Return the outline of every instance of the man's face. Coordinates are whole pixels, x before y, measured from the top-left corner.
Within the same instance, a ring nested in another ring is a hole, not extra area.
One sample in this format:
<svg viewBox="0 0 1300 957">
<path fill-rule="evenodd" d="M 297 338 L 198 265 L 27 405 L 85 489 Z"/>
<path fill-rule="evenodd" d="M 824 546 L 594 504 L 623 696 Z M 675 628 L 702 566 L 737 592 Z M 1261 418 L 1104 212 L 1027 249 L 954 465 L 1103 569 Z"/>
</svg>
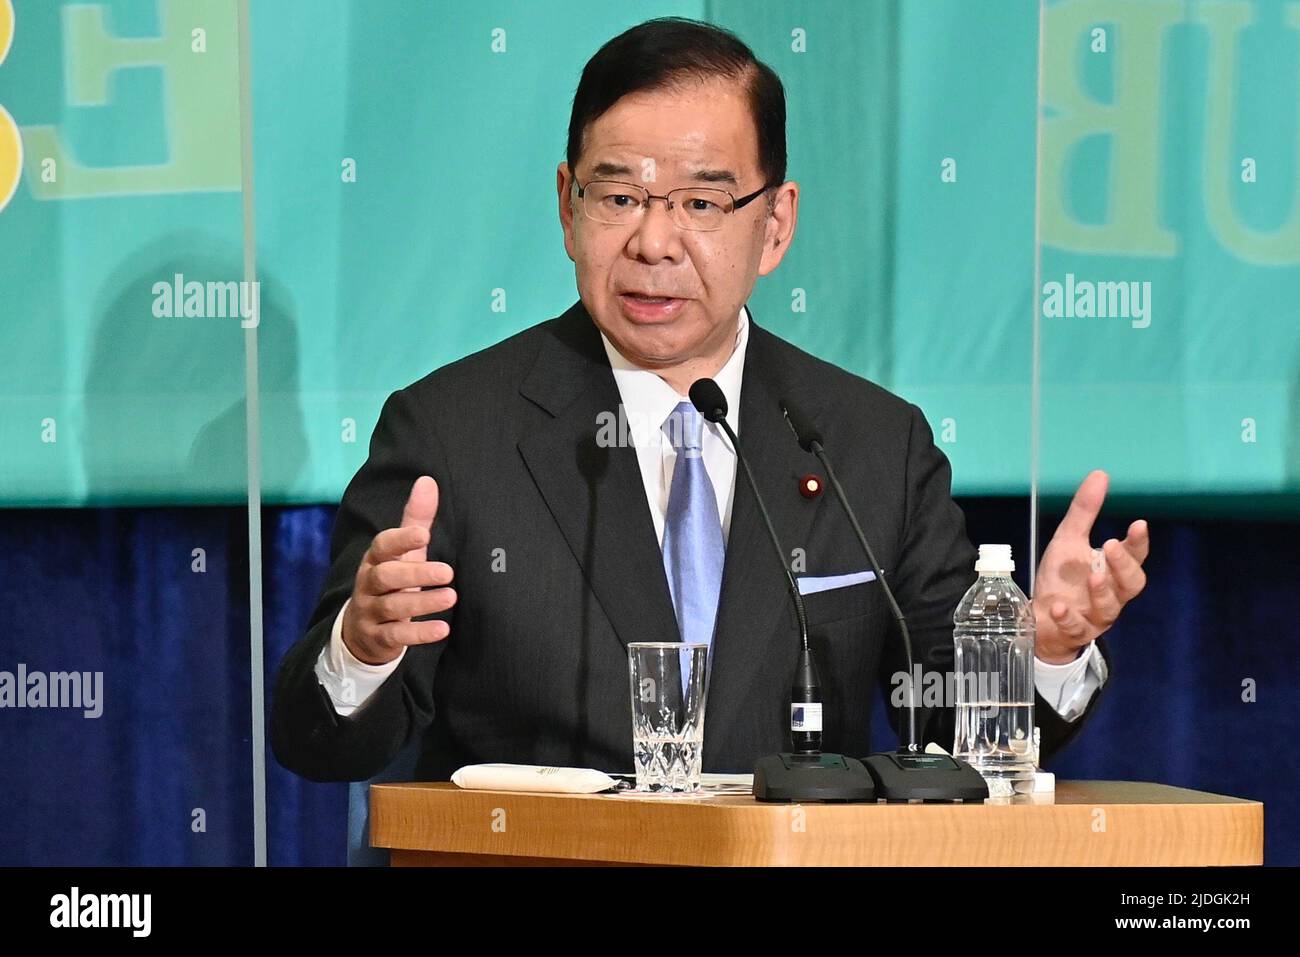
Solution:
<svg viewBox="0 0 1300 957">
<path fill-rule="evenodd" d="M 757 134 L 745 94 L 736 81 L 714 79 L 675 90 L 626 95 L 588 127 L 576 172 L 560 163 L 557 182 L 566 250 L 575 264 L 580 298 L 597 324 L 623 356 L 642 367 L 657 368 L 725 361 L 733 346 L 738 311 L 749 297 L 757 277 L 771 272 L 781 261 L 793 235 L 799 187 L 788 182 L 776 190 L 776 208 L 770 216 L 765 194 L 725 217 L 720 230 L 688 230 L 675 222 L 662 200 L 653 200 L 637 221 L 619 226 L 597 222 L 584 215 L 574 187 L 574 175 L 583 186 L 593 179 L 626 181 L 661 196 L 677 187 L 702 186 L 724 189 L 738 199 L 765 185 L 758 164 Z M 665 304 L 647 303 L 635 293 L 670 298 Z M 735 181 L 717 178 L 719 172 L 728 173 Z"/>
</svg>

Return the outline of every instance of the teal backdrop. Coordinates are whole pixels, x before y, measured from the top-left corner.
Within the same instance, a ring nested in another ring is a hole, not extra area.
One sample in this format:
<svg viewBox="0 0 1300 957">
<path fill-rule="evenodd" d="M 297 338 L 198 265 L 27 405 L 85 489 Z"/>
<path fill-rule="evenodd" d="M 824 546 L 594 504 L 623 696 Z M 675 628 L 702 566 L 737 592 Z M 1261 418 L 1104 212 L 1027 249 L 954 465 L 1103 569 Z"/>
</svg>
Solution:
<svg viewBox="0 0 1300 957">
<path fill-rule="evenodd" d="M 0 501 L 12 505 L 236 503 L 247 496 L 246 402 L 251 395 L 261 430 L 260 492 L 267 503 L 335 502 L 360 461 L 383 398 L 434 368 L 561 312 L 577 297 L 558 222 L 555 178 L 580 65 L 609 37 L 652 14 L 685 14 L 733 27 L 783 77 L 789 101 L 789 174 L 802 188 L 797 238 L 780 269 L 759 281 L 750 303 L 758 320 L 783 336 L 922 405 L 953 464 L 958 494 L 1025 494 L 1034 478 L 1033 409 L 1039 407 L 1037 480 L 1043 495 L 1067 494 L 1090 467 L 1110 469 L 1116 493 L 1154 497 L 1244 495 L 1294 502 L 1300 478 L 1300 3 L 1267 1 L 1075 0 L 1045 4 L 1041 95 L 1036 2 L 720 0 L 648 4 L 252 0 L 250 98 L 241 108 L 236 5 L 228 0 L 118 0 L 91 5 L 15 0 L 12 44 L 0 68 L 0 103 L 22 134 L 22 178 L 0 218 Z M 256 328 L 240 316 L 159 316 L 159 285 L 241 281 L 247 243 L 261 287 Z M 1051 283 L 1093 284 L 1114 315 L 1085 316 L 1049 299 Z M 253 216 L 245 217 L 240 159 L 251 159 Z M 256 337 L 257 381 L 246 378 L 246 339 Z M 244 111 L 252 111 L 252 143 L 239 136 Z"/>
</svg>

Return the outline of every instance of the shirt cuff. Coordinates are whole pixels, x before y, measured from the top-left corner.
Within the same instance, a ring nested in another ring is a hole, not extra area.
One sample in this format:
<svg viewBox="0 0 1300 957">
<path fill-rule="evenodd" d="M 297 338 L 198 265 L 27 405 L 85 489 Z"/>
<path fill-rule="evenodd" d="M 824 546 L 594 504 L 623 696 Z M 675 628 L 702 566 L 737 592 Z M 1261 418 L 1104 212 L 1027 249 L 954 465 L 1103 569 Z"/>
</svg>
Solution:
<svg viewBox="0 0 1300 957">
<path fill-rule="evenodd" d="M 1035 657 L 1035 685 L 1039 695 L 1053 707 L 1065 720 L 1073 721 L 1083 714 L 1095 693 L 1107 679 L 1108 671 L 1104 659 L 1092 641 L 1074 661 L 1063 664 L 1050 664 Z"/>
<path fill-rule="evenodd" d="M 342 716 L 349 716 L 364 704 L 397 668 L 406 652 L 405 646 L 397 659 L 378 665 L 372 665 L 361 661 L 352 654 L 342 639 L 343 618 L 349 603 L 350 597 L 341 608 L 333 624 L 329 642 L 321 651 L 314 669 L 318 680 L 326 690 L 337 713 Z"/>
</svg>

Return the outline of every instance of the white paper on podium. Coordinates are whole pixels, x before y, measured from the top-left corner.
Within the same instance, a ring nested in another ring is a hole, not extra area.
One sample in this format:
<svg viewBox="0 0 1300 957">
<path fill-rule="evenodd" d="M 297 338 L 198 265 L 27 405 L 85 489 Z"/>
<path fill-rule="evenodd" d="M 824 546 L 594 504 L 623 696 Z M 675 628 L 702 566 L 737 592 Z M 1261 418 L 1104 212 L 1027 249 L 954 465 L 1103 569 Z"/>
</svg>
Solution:
<svg viewBox="0 0 1300 957">
<path fill-rule="evenodd" d="M 451 782 L 464 789 L 502 791 L 520 791 L 588 794 L 616 790 L 624 794 L 638 794 L 632 788 L 635 780 L 633 775 L 612 776 L 594 769 L 525 765 L 502 763 L 465 765 L 451 775 Z M 701 773 L 701 791 L 707 793 L 752 793 L 752 774 Z"/>
<path fill-rule="evenodd" d="M 718 791 L 744 793 L 752 793 L 753 781 L 753 773 L 701 773 L 701 787 L 711 791 Z"/>
<path fill-rule="evenodd" d="M 619 782 L 603 772 L 592 769 L 523 765 L 502 763 L 465 765 L 452 774 L 451 781 L 461 788 L 482 790 L 548 792 L 553 793 L 595 793 L 616 788 Z"/>
</svg>

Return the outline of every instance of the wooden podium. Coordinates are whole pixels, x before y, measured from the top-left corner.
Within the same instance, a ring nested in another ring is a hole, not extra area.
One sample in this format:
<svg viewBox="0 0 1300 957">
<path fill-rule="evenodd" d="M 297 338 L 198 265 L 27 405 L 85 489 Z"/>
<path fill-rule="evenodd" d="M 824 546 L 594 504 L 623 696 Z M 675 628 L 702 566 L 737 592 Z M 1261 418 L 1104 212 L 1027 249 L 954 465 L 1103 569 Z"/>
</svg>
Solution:
<svg viewBox="0 0 1300 957">
<path fill-rule="evenodd" d="M 1118 866 L 1261 865 L 1263 858 L 1263 806 L 1260 802 L 1150 783 L 1111 781 L 1057 782 L 1056 793 L 987 800 L 984 804 L 762 804 L 747 795 L 721 794 L 666 798 L 625 794 L 579 795 L 463 790 L 450 783 L 404 783 L 371 786 L 371 844 L 389 849 L 394 866 L 487 865 L 621 865 L 1040 866 L 1061 865 Z"/>
</svg>

